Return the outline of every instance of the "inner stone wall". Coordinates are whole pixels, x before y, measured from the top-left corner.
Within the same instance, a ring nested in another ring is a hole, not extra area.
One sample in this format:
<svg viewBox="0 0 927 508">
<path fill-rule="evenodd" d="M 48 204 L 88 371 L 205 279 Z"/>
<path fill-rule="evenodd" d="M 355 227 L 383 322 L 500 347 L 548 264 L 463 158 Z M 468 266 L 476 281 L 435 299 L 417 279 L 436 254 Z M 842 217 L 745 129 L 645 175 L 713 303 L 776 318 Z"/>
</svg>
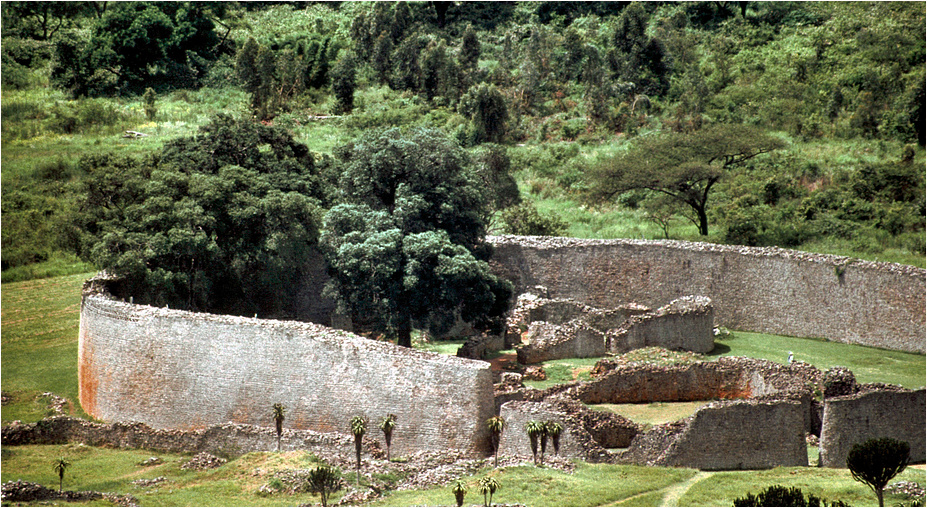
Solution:
<svg viewBox="0 0 927 508">
<path fill-rule="evenodd" d="M 79 344 L 79 402 L 90 416 L 106 421 L 137 421 L 158 429 L 198 429 L 229 422 L 272 427 L 272 405 L 279 402 L 288 407 L 285 427 L 323 432 L 349 432 L 351 418 L 359 415 L 370 419 L 369 432 L 376 432 L 376 422 L 390 412 L 398 416 L 392 447 L 396 455 L 427 449 L 456 449 L 472 454 L 488 452 L 489 444 L 483 422 L 495 413 L 491 372 L 487 363 L 449 356 L 419 352 L 309 323 L 273 321 L 187 312 L 122 303 L 94 294 L 82 301 Z"/>
<path fill-rule="evenodd" d="M 498 236 L 488 238 L 495 247 L 492 262 L 496 272 L 514 282 L 516 296 L 537 285 L 548 288 L 550 298 L 573 299 L 599 308 L 613 308 L 627 302 L 636 302 L 656 308 L 671 300 L 688 295 L 702 295 L 711 298 L 716 323 L 735 329 L 818 338 L 925 354 L 925 270 L 905 265 L 868 262 L 830 255 L 812 254 L 776 248 L 759 248 L 676 241 L 588 240 L 564 238 Z"/>
</svg>

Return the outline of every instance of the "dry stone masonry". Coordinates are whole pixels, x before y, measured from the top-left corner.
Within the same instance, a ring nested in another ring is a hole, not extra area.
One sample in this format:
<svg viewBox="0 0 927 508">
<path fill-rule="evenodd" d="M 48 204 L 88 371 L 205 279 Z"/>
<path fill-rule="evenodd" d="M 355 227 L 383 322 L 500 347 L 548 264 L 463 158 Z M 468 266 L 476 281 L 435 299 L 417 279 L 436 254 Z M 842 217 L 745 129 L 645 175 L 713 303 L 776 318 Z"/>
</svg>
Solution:
<svg viewBox="0 0 927 508">
<path fill-rule="evenodd" d="M 786 249 L 731 246 L 679 241 L 603 240 L 539 237 L 496 236 L 488 238 L 495 248 L 492 262 L 497 273 L 514 282 L 516 296 L 538 285 L 547 287 L 551 299 L 571 299 L 597 308 L 613 308 L 631 301 L 655 308 L 682 296 L 701 295 L 711 299 L 716 322 L 729 328 L 803 337 L 812 337 L 925 354 L 925 270 L 905 265 L 861 261 L 837 256 L 806 253 Z"/>
<path fill-rule="evenodd" d="M 159 429 L 195 429 L 232 422 L 263 426 L 272 426 L 271 406 L 278 401 L 288 407 L 286 425 L 291 428 L 345 433 L 353 416 L 364 416 L 373 421 L 391 412 L 398 417 L 393 446 L 397 455 L 425 449 L 459 449 L 475 455 L 488 449 L 483 422 L 494 413 L 490 365 L 473 360 L 414 351 L 309 323 L 276 321 L 194 313 L 122 303 L 99 295 L 86 295 L 82 303 L 79 344 L 80 403 L 88 414 L 105 421 L 137 421 Z"/>
</svg>

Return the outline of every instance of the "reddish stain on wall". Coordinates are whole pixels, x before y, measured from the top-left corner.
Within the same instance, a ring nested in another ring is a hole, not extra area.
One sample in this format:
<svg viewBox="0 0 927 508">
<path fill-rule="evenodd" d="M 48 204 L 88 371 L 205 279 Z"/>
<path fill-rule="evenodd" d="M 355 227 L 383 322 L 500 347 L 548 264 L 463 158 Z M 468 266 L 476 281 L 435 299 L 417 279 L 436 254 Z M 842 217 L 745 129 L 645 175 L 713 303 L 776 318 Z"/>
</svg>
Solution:
<svg viewBox="0 0 927 508">
<path fill-rule="evenodd" d="M 94 355 L 91 347 L 83 343 L 78 367 L 79 389 L 79 397 L 80 403 L 86 413 L 97 418 L 96 397 L 98 386 L 98 379 L 94 364 Z"/>
</svg>

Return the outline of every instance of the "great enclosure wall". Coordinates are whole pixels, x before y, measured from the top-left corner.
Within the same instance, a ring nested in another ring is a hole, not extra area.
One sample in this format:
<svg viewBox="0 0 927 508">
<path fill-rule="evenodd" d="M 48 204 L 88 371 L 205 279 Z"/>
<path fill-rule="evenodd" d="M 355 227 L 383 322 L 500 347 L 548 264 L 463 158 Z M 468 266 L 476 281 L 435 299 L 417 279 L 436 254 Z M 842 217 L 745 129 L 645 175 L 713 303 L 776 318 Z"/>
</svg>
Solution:
<svg viewBox="0 0 927 508">
<path fill-rule="evenodd" d="M 291 433 L 343 433 L 357 414 L 373 420 L 391 412 L 399 418 L 392 444 L 395 456 L 423 450 L 456 450 L 479 457 L 491 451 L 485 420 L 499 411 L 510 422 L 499 453 L 526 453 L 523 423 L 531 418 L 558 421 L 564 425 L 561 454 L 596 461 L 722 469 L 745 469 L 807 464 L 806 435 L 821 436 L 821 465 L 842 468 L 849 445 L 867 438 L 888 436 L 909 441 L 915 462 L 925 461 L 925 391 L 856 383 L 851 377 L 838 382 L 811 366 L 735 358 L 668 367 L 620 367 L 601 362 L 595 379 L 540 391 L 522 387 L 517 375 L 493 373 L 488 362 L 409 350 L 317 324 L 201 314 L 143 306 L 88 292 L 82 302 L 79 347 L 80 402 L 87 413 L 106 422 L 138 422 L 142 425 L 120 427 L 121 442 L 155 442 L 166 432 L 190 431 L 244 451 L 267 442 L 253 437 L 269 429 L 242 431 L 239 426 L 272 427 L 267 409 L 278 401 L 289 407 L 287 426 Z M 912 267 L 770 248 L 736 247 L 674 241 L 593 240 L 508 236 L 494 238 L 493 268 L 514 283 L 516 296 L 543 286 L 542 300 L 571 313 L 559 323 L 522 321 L 529 335 L 554 327 L 570 341 L 590 341 L 595 348 L 619 350 L 631 342 L 677 349 L 704 350 L 704 332 L 714 326 L 836 341 L 925 354 L 925 270 Z M 720 399 L 682 421 L 644 429 L 619 415 L 589 410 L 584 403 Z M 324 268 L 306 282 L 304 319 L 329 323 L 332 305 L 320 297 Z M 104 440 L 115 432 L 110 425 L 70 422 L 46 439 Z M 4 444 L 14 437 L 41 440 L 34 425 L 4 430 Z M 330 442 L 333 453 L 346 451 L 342 438 L 311 442 Z M 679 332 L 692 317 L 691 341 Z M 813 390 L 830 387 L 822 403 Z M 94 439 L 86 436 L 93 425 L 101 426 Z"/>
</svg>

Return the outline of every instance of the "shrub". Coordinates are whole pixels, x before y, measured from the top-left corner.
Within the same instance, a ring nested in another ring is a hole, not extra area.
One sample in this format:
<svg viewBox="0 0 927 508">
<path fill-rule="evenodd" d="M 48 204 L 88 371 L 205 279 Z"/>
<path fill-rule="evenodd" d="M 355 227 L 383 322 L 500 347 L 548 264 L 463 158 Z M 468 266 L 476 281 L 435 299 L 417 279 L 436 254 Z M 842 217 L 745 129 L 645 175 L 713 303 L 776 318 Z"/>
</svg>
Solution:
<svg viewBox="0 0 927 508">
<path fill-rule="evenodd" d="M 910 460 L 910 445 L 906 442 L 886 437 L 867 440 L 862 443 L 858 443 L 853 446 L 847 456 L 847 467 L 855 480 L 865 484 L 876 494 L 880 507 L 884 506 L 883 491 L 888 482 L 907 467 Z"/>
<path fill-rule="evenodd" d="M 507 234 L 522 235 L 547 236 L 563 236 L 566 232 L 568 227 L 567 223 L 554 214 L 548 215 L 541 215 L 532 203 L 526 202 L 519 205 L 508 208 L 502 212 L 503 229 Z"/>
<path fill-rule="evenodd" d="M 780 485 L 774 485 L 767 488 L 756 495 L 748 493 L 744 498 L 734 499 L 733 506 L 738 507 L 810 507 L 829 506 L 826 502 L 820 498 L 810 494 L 806 498 L 800 488 L 794 487 L 787 488 Z M 839 507 L 849 506 L 839 500 L 829 505 L 830 506 Z"/>
</svg>

